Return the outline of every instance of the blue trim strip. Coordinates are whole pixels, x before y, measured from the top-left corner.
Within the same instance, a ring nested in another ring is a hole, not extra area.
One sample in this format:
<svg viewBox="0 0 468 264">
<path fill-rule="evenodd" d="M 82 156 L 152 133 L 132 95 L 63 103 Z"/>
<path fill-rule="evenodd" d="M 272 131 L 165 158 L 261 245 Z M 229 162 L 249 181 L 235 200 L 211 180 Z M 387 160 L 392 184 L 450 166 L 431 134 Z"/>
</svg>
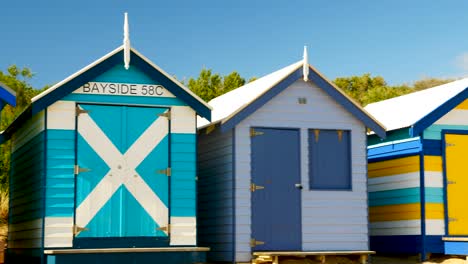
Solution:
<svg viewBox="0 0 468 264">
<path fill-rule="evenodd" d="M 403 142 L 391 143 L 385 145 L 373 147 L 368 147 L 368 157 L 369 161 L 374 161 L 378 159 L 387 158 L 395 158 L 395 156 L 406 156 L 418 154 L 422 150 L 422 146 L 421 142 L 419 138 L 415 138 L 414 140 L 408 141 Z"/>
<path fill-rule="evenodd" d="M 426 219 L 425 214 L 425 184 L 424 177 L 425 179 L 424 162 L 424 154 L 422 150 L 420 153 L 420 195 L 421 221 L 421 238 L 422 236 L 421 243 L 421 260 L 424 261 L 426 260 L 426 254 L 425 239 L 426 233 L 425 228 L 426 230 L 425 219 Z M 422 132 L 420 136 L 421 141 L 423 141 L 424 140 Z"/>
<path fill-rule="evenodd" d="M 447 101 L 415 123 L 410 130 L 410 134 L 413 136 L 420 134 L 428 127 L 450 111 L 465 100 L 468 96 L 468 89 L 466 89 L 461 92 Z"/>
<path fill-rule="evenodd" d="M 14 107 L 15 106 L 16 106 L 16 96 L 15 92 L 13 92 L 11 88 L 10 88 L 4 84 L 0 83 L 0 98 L 7 103 Z"/>
<path fill-rule="evenodd" d="M 271 88 L 264 94 L 248 105 L 238 113 L 225 122 L 226 123 L 221 124 L 221 132 L 225 132 L 233 128 L 243 120 L 250 115 L 260 108 L 273 98 L 292 84 L 299 79 L 302 75 L 302 68 L 295 71 L 288 76 L 276 85 Z"/>
<path fill-rule="evenodd" d="M 349 100 L 346 96 L 341 93 L 328 81 L 319 74 L 312 68 L 311 68 L 309 72 L 309 79 L 314 82 L 317 86 L 321 88 L 329 95 L 368 127 L 374 131 L 378 135 L 382 138 L 386 138 L 386 132 L 385 128 L 381 126 L 370 117 L 364 110 L 357 106 Z M 302 68 L 299 70 L 302 71 Z"/>
<path fill-rule="evenodd" d="M 449 223 L 448 218 L 448 203 L 447 182 L 447 174 L 446 170 L 447 166 L 446 161 L 446 149 L 447 148 L 443 147 L 442 152 L 442 164 L 443 170 L 442 168 L 443 181 L 444 201 L 444 218 L 445 234 L 448 235 L 448 228 Z M 442 133 L 442 146 L 446 145 L 445 135 L 446 135 L 443 130 Z"/>
</svg>

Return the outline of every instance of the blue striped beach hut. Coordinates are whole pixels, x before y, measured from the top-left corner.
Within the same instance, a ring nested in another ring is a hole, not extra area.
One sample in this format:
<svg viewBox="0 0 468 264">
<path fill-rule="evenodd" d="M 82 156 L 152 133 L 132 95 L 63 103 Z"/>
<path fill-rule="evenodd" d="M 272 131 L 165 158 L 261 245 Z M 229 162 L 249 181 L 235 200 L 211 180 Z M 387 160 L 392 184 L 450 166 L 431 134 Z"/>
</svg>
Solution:
<svg viewBox="0 0 468 264">
<path fill-rule="evenodd" d="M 200 118 L 198 125 L 198 190 L 199 244 L 211 248 L 207 259 L 211 261 L 250 262 L 254 255 L 269 254 L 276 257 L 281 254 L 318 254 L 324 251 L 358 251 L 364 254 L 368 249 L 368 232 L 366 127 L 385 137 L 385 129 L 361 108 L 305 61 L 299 61 L 216 98 L 208 102 L 213 108 L 212 122 Z"/>
<path fill-rule="evenodd" d="M 388 128 L 387 138 L 382 140 L 373 135 L 368 137 L 369 181 L 369 195 L 371 230 L 370 235 L 371 249 L 379 252 L 398 253 L 420 253 L 424 259 L 428 253 L 439 253 L 468 255 L 468 207 L 465 196 L 468 186 L 468 181 L 466 176 L 468 151 L 468 79 L 462 79 L 450 83 L 395 98 L 371 104 L 364 108 Z"/>
<path fill-rule="evenodd" d="M 211 111 L 209 106 L 180 83 L 133 48 L 128 50 L 123 46 L 116 49 L 33 98 L 31 104 L 3 133 L 4 139 L 12 141 L 9 224 L 7 258 L 8 263 L 146 263 L 162 260 L 166 263 L 190 263 L 204 260 L 205 248 L 197 247 L 196 194 L 196 114 L 210 119 Z M 130 63 L 128 70 L 124 65 L 124 52 L 129 52 Z"/>
</svg>

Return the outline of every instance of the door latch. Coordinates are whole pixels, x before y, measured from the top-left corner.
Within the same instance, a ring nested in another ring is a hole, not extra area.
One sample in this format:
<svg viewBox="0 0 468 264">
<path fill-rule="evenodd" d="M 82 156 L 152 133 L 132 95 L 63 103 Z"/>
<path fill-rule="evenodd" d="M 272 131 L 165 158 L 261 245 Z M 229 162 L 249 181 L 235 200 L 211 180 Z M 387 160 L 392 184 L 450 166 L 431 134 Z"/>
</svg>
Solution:
<svg viewBox="0 0 468 264">
<path fill-rule="evenodd" d="M 263 245 L 266 243 L 263 241 L 259 241 L 253 238 L 250 240 L 250 245 L 252 248 L 259 245 Z"/>
<path fill-rule="evenodd" d="M 251 192 L 255 192 L 257 190 L 261 190 L 266 188 L 264 186 L 260 186 L 253 183 L 252 182 L 250 188 Z"/>
</svg>

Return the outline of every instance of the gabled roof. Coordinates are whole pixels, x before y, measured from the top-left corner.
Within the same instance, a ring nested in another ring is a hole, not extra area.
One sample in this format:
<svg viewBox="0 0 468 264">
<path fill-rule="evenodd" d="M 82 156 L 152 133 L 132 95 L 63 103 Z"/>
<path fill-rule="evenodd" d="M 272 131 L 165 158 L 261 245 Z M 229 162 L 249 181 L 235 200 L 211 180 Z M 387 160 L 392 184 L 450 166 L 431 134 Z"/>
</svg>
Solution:
<svg viewBox="0 0 468 264">
<path fill-rule="evenodd" d="M 197 123 L 199 129 L 215 124 L 220 124 L 223 131 L 229 130 L 234 127 L 244 119 L 286 88 L 303 76 L 303 68 L 304 62 L 302 60 L 288 66 L 245 85 L 211 100 L 208 104 L 213 107 L 211 124 L 207 119 L 199 118 Z M 314 83 L 352 114 L 381 137 L 385 137 L 385 128 L 354 101 L 317 71 L 313 66 L 309 65 L 308 81 Z"/>
<path fill-rule="evenodd" d="M 466 78 L 449 83 L 420 91 L 397 97 L 367 105 L 365 109 L 383 124 L 387 127 L 388 131 L 410 127 L 410 132 L 411 136 L 417 136 L 426 128 L 436 121 L 466 99 L 468 94 L 468 78 Z"/>
<path fill-rule="evenodd" d="M 9 104 L 12 106 L 16 106 L 16 93 L 10 88 L 6 85 L 1 82 L 0 83 L 0 99 Z"/>
<path fill-rule="evenodd" d="M 114 50 L 48 89 L 33 98 L 31 104 L 5 131 L 4 135 L 7 140 L 13 131 L 24 122 L 37 113 L 43 110 L 55 102 L 61 99 L 65 96 L 71 93 L 83 85 L 107 71 L 116 65 L 122 64 L 123 60 L 123 51 L 124 47 L 122 46 Z M 148 76 L 167 89 L 179 99 L 183 101 L 194 109 L 198 115 L 211 120 L 211 108 L 208 104 L 179 82 L 133 48 L 131 48 L 131 67 L 135 66 Z"/>
<path fill-rule="evenodd" d="M 111 52 L 72 75 L 43 92 L 32 99 L 32 112 L 34 114 L 44 109 L 56 101 L 62 98 L 98 76 L 108 70 L 113 66 L 120 64 L 123 60 L 123 52 L 124 46 L 120 47 Z M 167 89 L 177 97 L 193 108 L 199 115 L 209 119 L 211 118 L 210 106 L 195 94 L 179 82 L 133 48 L 131 48 L 131 65 L 136 66 L 142 71 Z"/>
</svg>

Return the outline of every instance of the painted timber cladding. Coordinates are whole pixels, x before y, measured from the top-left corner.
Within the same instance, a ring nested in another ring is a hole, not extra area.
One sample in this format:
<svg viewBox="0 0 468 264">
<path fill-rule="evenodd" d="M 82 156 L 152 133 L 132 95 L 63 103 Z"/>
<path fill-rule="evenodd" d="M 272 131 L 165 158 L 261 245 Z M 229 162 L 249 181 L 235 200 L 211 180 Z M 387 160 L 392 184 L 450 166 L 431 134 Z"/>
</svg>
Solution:
<svg viewBox="0 0 468 264">
<path fill-rule="evenodd" d="M 196 195 L 195 181 L 196 169 L 196 138 L 195 131 L 196 114 L 194 110 L 172 95 L 161 98 L 151 98 L 131 96 L 91 95 L 72 93 L 48 107 L 47 131 L 48 135 L 47 150 L 46 202 L 45 215 L 45 247 L 72 247 L 73 239 L 74 195 L 75 184 L 74 180 L 75 148 L 75 107 L 77 102 L 84 103 L 98 103 L 140 105 L 145 106 L 150 105 L 167 106 L 171 107 L 170 147 L 171 167 L 172 171 L 170 193 L 171 206 L 170 211 L 171 233 L 170 245 L 196 245 L 195 199 Z M 98 77 L 93 81 L 110 82 L 116 79 L 123 82 L 144 84 L 155 83 L 134 67 L 129 71 L 122 70 L 123 66 L 116 67 Z"/>
<path fill-rule="evenodd" d="M 202 131 L 198 136 L 198 175 L 204 175 L 198 179 L 198 212 L 199 232 L 198 237 L 200 246 L 211 246 L 207 258 L 211 261 L 233 261 L 234 253 L 234 211 L 233 190 L 234 186 L 233 173 L 233 134 L 232 130 L 223 133 L 218 129 L 209 134 Z"/>
<path fill-rule="evenodd" d="M 236 203 L 235 214 L 236 246 L 236 262 L 250 261 L 251 257 L 251 249 L 249 244 L 251 236 L 251 194 L 249 189 L 251 170 L 251 148 L 249 131 L 251 127 L 269 127 L 300 128 L 301 148 L 301 180 L 303 186 L 309 186 L 308 159 L 308 147 L 307 138 L 309 129 L 341 129 L 351 131 L 352 161 L 352 191 L 311 191 L 306 188 L 302 190 L 302 250 L 368 250 L 367 178 L 366 171 L 367 164 L 365 127 L 362 123 L 318 87 L 299 79 L 235 127 L 235 191 Z M 299 97 L 305 97 L 308 104 L 300 105 L 296 102 Z"/>
<path fill-rule="evenodd" d="M 44 188 L 45 143 L 44 120 L 45 116 L 43 111 L 27 122 L 19 129 L 12 139 L 12 146 L 10 187 L 9 216 L 8 245 L 8 251 L 15 255 L 21 255 L 26 254 L 39 256 L 42 245 L 43 221 L 42 222 L 44 198 L 43 192 Z"/>
<path fill-rule="evenodd" d="M 444 207 L 447 202 L 444 196 L 444 179 L 443 154 L 445 146 L 443 142 L 443 130 L 468 130 L 468 101 L 466 100 L 460 104 L 424 130 L 422 134 L 422 141 L 419 137 L 407 140 L 399 140 L 383 144 L 371 145 L 369 149 L 369 195 L 371 230 L 371 249 L 383 252 L 424 252 L 440 253 L 444 252 L 441 236 L 447 235 L 446 230 L 447 226 Z M 424 209 L 421 208 L 421 196 L 424 192 Z M 424 187 L 420 184 L 424 182 Z"/>
</svg>

